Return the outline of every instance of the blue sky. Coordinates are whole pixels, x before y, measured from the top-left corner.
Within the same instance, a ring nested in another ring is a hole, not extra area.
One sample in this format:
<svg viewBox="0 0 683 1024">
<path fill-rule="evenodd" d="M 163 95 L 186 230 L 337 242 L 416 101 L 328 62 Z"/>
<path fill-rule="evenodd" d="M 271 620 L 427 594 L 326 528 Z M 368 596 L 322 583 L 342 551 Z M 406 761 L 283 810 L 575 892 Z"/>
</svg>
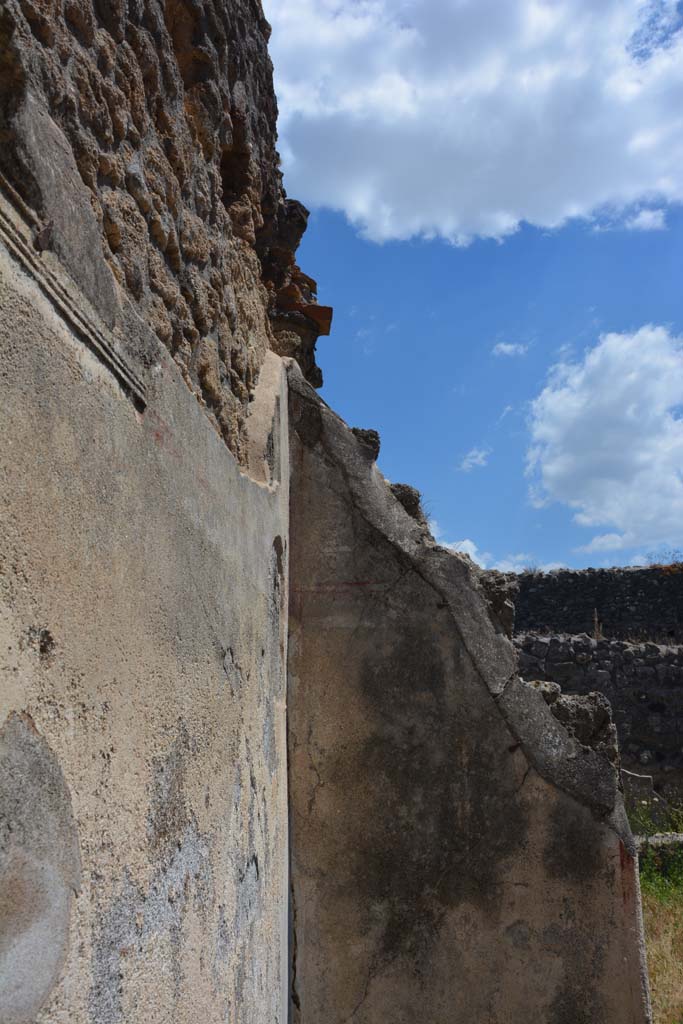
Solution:
<svg viewBox="0 0 683 1024">
<path fill-rule="evenodd" d="M 286 187 L 313 210 L 298 262 L 319 281 L 319 300 L 336 308 L 332 337 L 319 342 L 325 399 L 352 425 L 377 428 L 383 438 L 379 466 L 389 479 L 417 485 L 441 542 L 460 546 L 484 564 L 502 567 L 625 564 L 664 548 L 683 547 L 683 306 L 680 280 L 683 251 L 683 55 L 679 4 L 524 0 L 502 6 L 485 0 L 416 0 L 388 5 L 388 0 L 270 0 L 264 5 L 274 28 L 272 47 L 281 112 L 280 128 Z"/>
</svg>

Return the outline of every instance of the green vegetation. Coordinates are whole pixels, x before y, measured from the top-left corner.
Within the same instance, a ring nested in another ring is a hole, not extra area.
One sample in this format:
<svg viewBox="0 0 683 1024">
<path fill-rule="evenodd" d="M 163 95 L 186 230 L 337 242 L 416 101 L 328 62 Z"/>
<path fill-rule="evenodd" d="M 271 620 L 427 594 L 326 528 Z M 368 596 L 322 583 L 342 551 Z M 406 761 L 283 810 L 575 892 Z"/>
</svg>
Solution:
<svg viewBox="0 0 683 1024">
<path fill-rule="evenodd" d="M 673 849 L 649 847 L 641 854 L 640 867 L 640 877 L 643 894 L 647 894 L 664 903 L 683 901 L 683 848 L 678 848 Z"/>
<path fill-rule="evenodd" d="M 647 953 L 653 1008 L 653 1024 L 683 1024 L 683 849 L 649 848 L 642 854 L 640 872 Z"/>
<path fill-rule="evenodd" d="M 653 814 L 653 809 L 651 803 L 645 802 L 628 808 L 629 823 L 634 834 L 640 836 L 649 836 L 665 833 L 683 833 L 683 808 L 668 804 L 662 803 L 661 808 L 656 808 L 656 820 Z"/>
</svg>

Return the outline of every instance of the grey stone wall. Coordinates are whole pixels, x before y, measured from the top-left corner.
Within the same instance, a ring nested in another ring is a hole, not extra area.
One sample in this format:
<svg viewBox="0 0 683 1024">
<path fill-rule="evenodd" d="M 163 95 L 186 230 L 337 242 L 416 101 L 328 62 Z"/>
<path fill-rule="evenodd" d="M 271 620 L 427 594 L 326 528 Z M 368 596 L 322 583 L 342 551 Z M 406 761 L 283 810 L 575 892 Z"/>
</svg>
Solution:
<svg viewBox="0 0 683 1024">
<path fill-rule="evenodd" d="M 610 700 L 619 735 L 622 765 L 630 770 L 654 776 L 659 791 L 678 798 L 683 790 L 683 646 L 670 646 L 651 643 L 632 643 L 616 640 L 596 640 L 585 634 L 546 636 L 535 634 L 517 634 L 513 640 L 519 653 L 519 672 L 526 680 L 547 680 L 559 684 L 564 692 L 582 694 L 598 691 Z"/>
<path fill-rule="evenodd" d="M 595 616 L 597 612 L 600 634 L 607 639 L 675 644 L 683 644 L 683 566 L 674 564 L 669 566 L 577 571 L 562 570 L 550 573 L 526 573 L 503 577 L 516 608 L 515 630 L 520 633 L 595 634 Z"/>
</svg>

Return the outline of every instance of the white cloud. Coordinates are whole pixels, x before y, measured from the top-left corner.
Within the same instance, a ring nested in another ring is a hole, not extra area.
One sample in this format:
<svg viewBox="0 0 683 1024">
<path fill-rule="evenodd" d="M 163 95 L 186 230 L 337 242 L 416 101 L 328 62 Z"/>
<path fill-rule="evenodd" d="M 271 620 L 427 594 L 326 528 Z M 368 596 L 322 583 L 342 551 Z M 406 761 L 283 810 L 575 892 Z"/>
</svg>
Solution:
<svg viewBox="0 0 683 1024">
<path fill-rule="evenodd" d="M 444 545 L 452 550 L 466 554 L 473 560 L 485 568 L 490 556 L 486 553 L 480 552 L 476 544 L 470 539 L 463 540 Z"/>
<path fill-rule="evenodd" d="M 624 226 L 630 230 L 648 231 L 657 230 L 665 230 L 666 226 L 665 210 L 661 209 L 651 209 L 647 208 L 641 210 L 629 218 L 624 222 Z"/>
<path fill-rule="evenodd" d="M 483 568 L 486 568 L 492 559 L 492 555 L 488 552 L 484 552 L 479 550 L 477 545 L 472 540 L 468 539 L 457 541 L 450 541 L 446 540 L 443 530 L 437 520 L 429 518 L 429 528 L 434 538 L 440 546 L 459 553 L 467 554 L 469 557 Z"/>
<path fill-rule="evenodd" d="M 433 518 L 429 520 L 430 531 L 439 545 L 455 552 L 466 554 L 483 569 L 493 569 L 502 572 L 512 572 L 519 573 L 531 567 L 543 572 L 565 567 L 563 563 L 555 562 L 536 566 L 533 557 L 526 553 L 510 554 L 497 561 L 490 552 L 480 550 L 477 544 L 472 540 L 468 538 L 458 541 L 446 541 L 441 525 Z"/>
<path fill-rule="evenodd" d="M 473 447 L 462 459 L 458 467 L 461 472 L 469 472 L 476 467 L 483 467 L 487 465 L 489 457 L 492 449 L 486 448 Z"/>
<path fill-rule="evenodd" d="M 502 572 L 509 573 L 519 573 L 527 571 L 542 572 L 542 573 L 555 571 L 566 567 L 564 563 L 560 562 L 538 563 L 532 555 L 528 553 L 520 553 L 516 554 L 509 554 L 503 558 L 492 563 L 489 568 Z"/>
<path fill-rule="evenodd" d="M 496 356 L 509 356 L 507 357 L 521 356 L 525 355 L 528 350 L 528 345 L 519 343 L 511 343 L 499 342 L 492 348 L 492 354 Z"/>
<path fill-rule="evenodd" d="M 625 539 L 624 535 L 616 533 L 608 533 L 594 536 L 588 544 L 580 546 L 577 550 L 581 552 L 589 553 L 607 551 L 614 551 L 623 548 Z"/>
<path fill-rule="evenodd" d="M 582 550 L 603 551 L 646 546 L 679 545 L 683 542 L 683 341 L 664 328 L 648 325 L 631 334 L 607 334 L 577 362 L 560 363 L 553 368 L 547 385 L 531 405 L 531 445 L 528 455 L 528 467 L 536 499 L 560 501 L 575 510 L 574 520 L 581 526 L 611 529 L 596 535 Z"/>
<path fill-rule="evenodd" d="M 636 567 L 645 567 L 648 563 L 648 557 L 641 553 L 637 553 L 629 559 L 629 565 Z"/>
<path fill-rule="evenodd" d="M 510 572 L 517 573 L 522 571 L 533 563 L 533 557 L 526 553 L 519 553 L 517 554 L 510 554 L 498 561 L 493 563 L 490 568 L 495 569 L 501 572 Z"/>
<path fill-rule="evenodd" d="M 264 0 L 273 28 L 271 44 L 280 110 L 280 142 L 288 191 L 305 202 L 340 209 L 372 240 L 440 236 L 460 245 L 477 236 L 501 239 L 525 222 L 551 229 L 571 218 L 605 212 L 609 219 L 630 207 L 683 201 L 683 34 L 676 0 L 436 0 Z M 632 219 L 639 227 L 657 211 L 639 211 Z"/>
</svg>

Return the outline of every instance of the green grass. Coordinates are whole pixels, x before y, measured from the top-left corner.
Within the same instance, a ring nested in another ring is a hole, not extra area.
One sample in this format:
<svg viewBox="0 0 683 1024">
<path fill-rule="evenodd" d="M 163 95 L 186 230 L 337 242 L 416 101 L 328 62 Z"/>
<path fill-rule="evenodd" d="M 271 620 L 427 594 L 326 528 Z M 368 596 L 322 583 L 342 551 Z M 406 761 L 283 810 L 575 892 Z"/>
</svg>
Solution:
<svg viewBox="0 0 683 1024">
<path fill-rule="evenodd" d="M 664 903 L 671 902 L 677 902 L 683 900 L 683 848 L 672 849 L 648 847 L 641 856 L 640 863 L 640 877 L 642 891 Z"/>
<path fill-rule="evenodd" d="M 672 805 L 667 806 L 665 811 L 660 811 L 655 822 L 652 816 L 652 812 L 649 804 L 643 801 L 643 804 L 629 807 L 628 812 L 629 821 L 634 835 L 647 836 L 656 834 L 676 832 L 683 833 L 683 808 Z"/>
<path fill-rule="evenodd" d="M 650 848 L 642 855 L 640 872 L 648 965 L 650 978 L 654 1024 L 683 1024 L 683 850 L 667 851 Z"/>
</svg>

